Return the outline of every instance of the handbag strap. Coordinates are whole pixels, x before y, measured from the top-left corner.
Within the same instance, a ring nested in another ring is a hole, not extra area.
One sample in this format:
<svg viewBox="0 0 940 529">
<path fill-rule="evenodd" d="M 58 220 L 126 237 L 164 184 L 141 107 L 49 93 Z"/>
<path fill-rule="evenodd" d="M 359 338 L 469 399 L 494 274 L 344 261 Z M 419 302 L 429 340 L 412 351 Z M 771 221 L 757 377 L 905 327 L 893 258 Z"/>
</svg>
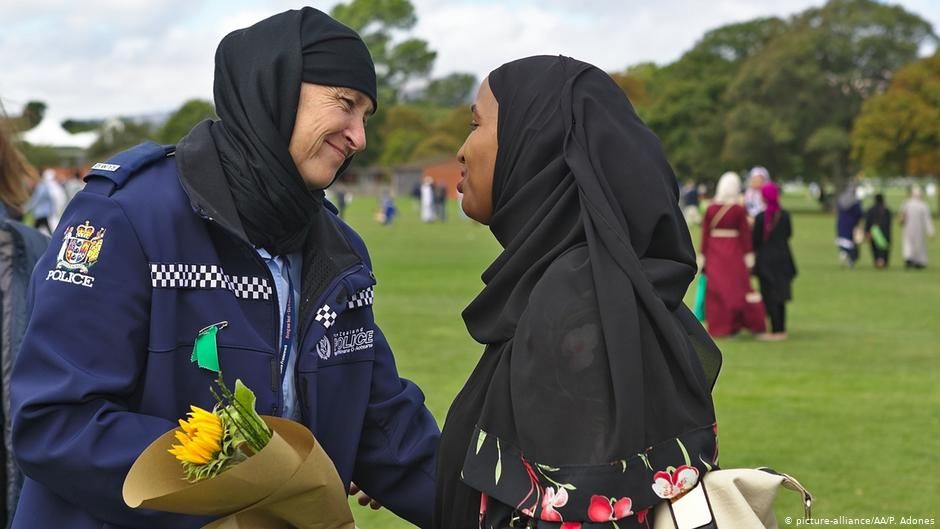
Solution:
<svg viewBox="0 0 940 529">
<path fill-rule="evenodd" d="M 787 474 L 779 472 L 768 467 L 758 467 L 759 470 L 782 477 L 783 479 L 783 486 L 789 489 L 797 492 L 801 494 L 804 512 L 804 520 L 812 519 L 812 507 L 813 499 L 812 495 L 798 480 Z"/>
</svg>

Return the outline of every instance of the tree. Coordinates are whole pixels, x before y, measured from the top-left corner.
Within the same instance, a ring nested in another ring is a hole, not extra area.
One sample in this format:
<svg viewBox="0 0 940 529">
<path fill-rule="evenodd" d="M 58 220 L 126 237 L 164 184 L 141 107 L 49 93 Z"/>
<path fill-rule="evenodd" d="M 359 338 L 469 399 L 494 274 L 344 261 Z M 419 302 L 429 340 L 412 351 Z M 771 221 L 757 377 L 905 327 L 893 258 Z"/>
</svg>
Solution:
<svg viewBox="0 0 940 529">
<path fill-rule="evenodd" d="M 38 125 L 44 117 L 47 106 L 44 102 L 38 101 L 28 101 L 19 116 L 10 116 L 3 118 L 8 128 L 12 133 L 19 133 L 27 131 Z"/>
<path fill-rule="evenodd" d="M 186 102 L 170 117 L 156 133 L 154 138 L 157 142 L 165 144 L 175 144 L 197 124 L 206 119 L 217 119 L 213 105 L 210 101 L 198 99 L 194 99 Z"/>
<path fill-rule="evenodd" d="M 932 56 L 915 62 L 899 70 L 885 93 L 873 97 L 864 103 L 861 113 L 855 121 L 851 135 L 852 157 L 865 171 L 883 175 L 940 176 L 940 51 Z"/>
<path fill-rule="evenodd" d="M 117 119 L 104 125 L 102 133 L 97 141 L 88 148 L 87 155 L 91 160 L 104 160 L 117 153 L 153 138 L 154 132 L 149 124 L 145 122 L 126 119 Z"/>
<path fill-rule="evenodd" d="M 650 102 L 650 97 L 647 91 L 646 80 L 638 76 L 632 74 L 628 70 L 621 72 L 614 72 L 609 74 L 614 81 L 623 91 L 636 109 L 646 107 Z"/>
<path fill-rule="evenodd" d="M 455 156 L 457 151 L 463 143 L 469 131 L 470 109 L 465 105 L 450 109 L 419 104 L 396 105 L 386 112 L 387 119 L 379 132 L 386 140 L 385 146 L 378 161 L 380 165 L 387 167 L 444 156 Z"/>
<path fill-rule="evenodd" d="M 359 33 L 369 48 L 376 68 L 380 112 L 370 120 L 367 135 L 369 148 L 357 155 L 353 163 L 360 167 L 367 166 L 378 161 L 386 147 L 386 139 L 383 133 L 387 119 L 386 112 L 390 107 L 401 101 L 406 90 L 414 80 L 424 80 L 430 72 L 437 54 L 428 48 L 427 42 L 413 38 L 393 43 L 393 35 L 413 28 L 417 21 L 413 6 L 409 0 L 351 0 L 350 2 L 334 6 L 331 15 Z M 402 150 L 401 145 L 395 145 L 396 152 Z"/>
<path fill-rule="evenodd" d="M 636 102 L 638 112 L 661 140 L 665 151 L 676 172 L 683 177 L 690 177 L 700 181 L 715 181 L 728 167 L 727 160 L 721 159 L 726 141 L 726 125 L 729 107 L 734 103 L 725 97 L 727 91 L 742 63 L 765 47 L 768 41 L 784 28 L 784 22 L 776 18 L 762 18 L 743 23 L 727 25 L 710 31 L 677 61 L 662 68 L 647 64 L 627 69 L 631 77 L 645 81 L 643 87 L 651 102 L 644 104 L 641 95 Z M 742 112 L 736 117 L 737 122 L 754 114 Z M 627 85 L 628 96 L 635 98 Z M 732 140 L 732 144 L 741 143 L 739 138 Z M 731 131 L 742 132 L 735 126 Z"/>
<path fill-rule="evenodd" d="M 337 4 L 332 10 L 331 15 L 359 33 L 369 48 L 376 67 L 380 104 L 386 104 L 400 101 L 407 85 L 411 80 L 426 78 L 430 72 L 437 53 L 430 50 L 426 41 L 412 37 L 393 44 L 393 33 L 412 29 L 417 21 L 413 6 L 409 0 L 351 0 L 348 4 Z"/>
<path fill-rule="evenodd" d="M 103 120 L 99 120 L 95 119 L 91 120 L 87 120 L 67 119 L 61 124 L 64 129 L 70 133 L 74 134 L 83 132 L 96 131 L 103 124 Z"/>
<path fill-rule="evenodd" d="M 725 100 L 732 105 L 727 114 L 736 118 L 726 121 L 727 138 L 722 150 L 725 161 L 739 164 L 757 157 L 776 175 L 783 178 L 803 176 L 813 179 L 843 180 L 855 172 L 850 153 L 849 131 L 865 99 L 883 91 L 897 69 L 916 59 L 921 45 L 938 40 L 929 23 L 898 6 L 889 6 L 873 0 L 831 0 L 822 7 L 809 9 L 793 18 L 784 30 L 773 35 L 764 46 L 744 60 L 727 91 Z M 753 108 L 761 108 L 766 133 L 749 135 L 737 129 L 743 123 L 752 131 L 760 122 L 739 118 L 754 115 Z"/>
<path fill-rule="evenodd" d="M 441 78 L 430 81 L 424 91 L 423 97 L 420 99 L 425 103 L 445 107 L 453 107 L 458 105 L 465 104 L 472 99 L 472 95 L 473 90 L 477 84 L 477 80 L 475 75 L 467 73 L 453 73 Z"/>
<path fill-rule="evenodd" d="M 415 148 L 412 159 L 417 160 L 428 159 L 441 156 L 454 156 L 463 144 L 469 132 L 469 125 L 471 113 L 469 105 L 462 105 L 451 109 L 445 114 L 433 121 L 432 127 L 429 135 L 422 140 Z"/>
<path fill-rule="evenodd" d="M 394 166 L 410 161 L 415 148 L 428 133 L 430 128 L 425 117 L 416 105 L 398 105 L 385 110 L 385 119 L 382 127 L 377 131 L 385 140 L 383 149 L 378 160 L 379 164 L 386 167 Z"/>
<path fill-rule="evenodd" d="M 47 106 L 44 102 L 36 101 L 29 101 L 26 105 L 23 111 L 22 117 L 25 127 L 21 130 L 28 130 L 38 125 L 43 120 Z"/>
</svg>

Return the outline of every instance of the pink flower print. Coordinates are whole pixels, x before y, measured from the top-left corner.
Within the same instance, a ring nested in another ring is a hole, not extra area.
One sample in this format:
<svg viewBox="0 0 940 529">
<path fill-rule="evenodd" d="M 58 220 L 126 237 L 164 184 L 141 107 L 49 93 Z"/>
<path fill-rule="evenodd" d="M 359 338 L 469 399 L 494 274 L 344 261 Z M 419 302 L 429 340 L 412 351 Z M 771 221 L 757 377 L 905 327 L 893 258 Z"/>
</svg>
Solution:
<svg viewBox="0 0 940 529">
<path fill-rule="evenodd" d="M 699 476 L 699 472 L 697 468 L 686 465 L 682 465 L 670 472 L 668 470 L 656 472 L 652 488 L 659 498 L 670 499 L 690 490 L 697 484 Z"/>
<path fill-rule="evenodd" d="M 561 524 L 560 529 L 581 529 L 583 525 L 579 522 L 565 522 Z"/>
<path fill-rule="evenodd" d="M 568 498 L 568 494 L 566 488 L 559 488 L 557 494 L 552 487 L 545 487 L 544 494 L 542 500 L 542 510 L 540 516 L 542 520 L 558 522 L 562 521 L 562 516 L 554 509 L 562 507 L 567 504 Z"/>
<path fill-rule="evenodd" d="M 624 497 L 618 500 L 599 495 L 592 495 L 588 511 L 588 516 L 591 521 L 596 522 L 603 522 L 619 520 L 633 514 L 632 509 L 632 500 L 628 497 Z"/>
</svg>

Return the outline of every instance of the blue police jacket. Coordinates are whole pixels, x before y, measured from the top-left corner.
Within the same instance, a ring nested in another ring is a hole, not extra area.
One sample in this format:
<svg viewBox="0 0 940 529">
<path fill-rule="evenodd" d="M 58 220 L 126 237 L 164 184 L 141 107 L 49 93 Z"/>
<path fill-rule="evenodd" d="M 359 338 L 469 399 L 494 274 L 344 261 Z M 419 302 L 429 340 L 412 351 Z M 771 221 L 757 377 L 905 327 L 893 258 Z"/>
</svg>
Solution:
<svg viewBox="0 0 940 529">
<path fill-rule="evenodd" d="M 303 420 L 332 459 L 344 484 L 353 481 L 392 512 L 423 528 L 431 525 L 435 460 L 440 431 L 416 385 L 399 377 L 388 342 L 374 321 L 372 307 L 375 280 L 363 240 L 330 210 L 315 228 L 304 250 L 296 372 L 281 375 L 276 352 L 281 333 L 276 292 L 269 270 L 245 236 L 218 163 L 208 163 L 199 146 L 185 145 L 186 137 L 176 149 L 147 143 L 119 155 L 107 164 L 97 164 L 63 216 L 48 250 L 38 263 L 31 282 L 33 309 L 12 381 L 13 448 L 26 478 L 14 522 L 14 528 L 196 528 L 210 519 L 128 508 L 122 500 L 122 485 L 129 468 L 144 448 L 184 417 L 192 404 L 209 409 L 214 403 L 209 387 L 217 375 L 190 362 L 195 335 L 209 324 L 228 322 L 217 335 L 220 367 L 230 388 L 238 377 L 256 393 L 259 413 L 277 416 L 282 408 L 282 376 L 294 376 Z"/>
</svg>

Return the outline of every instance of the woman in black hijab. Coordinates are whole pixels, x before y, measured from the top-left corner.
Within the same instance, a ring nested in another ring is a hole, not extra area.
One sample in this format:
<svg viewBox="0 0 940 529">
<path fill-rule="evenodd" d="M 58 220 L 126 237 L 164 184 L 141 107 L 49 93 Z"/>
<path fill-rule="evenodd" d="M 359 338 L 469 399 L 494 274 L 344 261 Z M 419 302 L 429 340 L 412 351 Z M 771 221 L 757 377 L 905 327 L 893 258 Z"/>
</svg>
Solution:
<svg viewBox="0 0 940 529">
<path fill-rule="evenodd" d="M 246 235 L 255 246 L 264 248 L 272 255 L 284 255 L 301 249 L 321 210 L 325 188 L 348 167 L 352 154 L 365 148 L 364 132 L 343 134 L 344 123 L 329 124 L 329 111 L 348 97 L 349 113 L 371 115 L 376 109 L 377 88 L 374 67 L 369 51 L 357 33 L 316 9 L 306 7 L 277 15 L 248 28 L 232 32 L 223 39 L 216 52 L 214 95 L 219 121 L 202 123 L 180 142 L 181 155 L 188 159 L 219 160 Z M 344 152 L 332 166 L 309 167 L 310 158 L 324 159 L 335 147 Z M 307 94 L 312 90 L 323 92 L 333 88 L 330 94 Z M 319 103 L 332 97 L 337 105 Z M 189 183 L 191 189 L 201 187 L 199 183 Z M 358 117 L 360 128 L 364 128 L 363 117 Z M 213 195 L 223 190 L 206 190 Z"/>
<path fill-rule="evenodd" d="M 220 367 L 230 388 L 237 378 L 254 391 L 258 412 L 300 422 L 312 432 L 331 459 L 342 484 L 354 482 L 389 509 L 422 529 L 431 526 L 435 460 L 439 431 L 418 387 L 398 375 L 392 352 L 372 313 L 375 279 L 368 253 L 360 237 L 333 213 L 322 192 L 345 167 L 351 155 L 365 147 L 365 120 L 376 108 L 376 76 L 368 48 L 356 32 L 310 7 L 281 13 L 225 36 L 216 52 L 215 103 L 220 120 L 200 122 L 175 148 L 148 143 L 119 154 L 90 171 L 85 189 L 73 199 L 52 244 L 36 266 L 64 275 L 57 249 L 71 247 L 71 232 L 88 240 L 97 227 L 95 248 L 67 263 L 80 282 L 46 281 L 36 274 L 30 288 L 35 293 L 31 321 L 45 321 L 27 329 L 10 384 L 13 452 L 26 477 L 13 528 L 64 527 L 75 529 L 166 527 L 187 529 L 205 526 L 209 519 L 128 508 L 121 494 L 125 476 L 141 452 L 162 434 L 174 428 L 192 404 L 209 409 L 214 403 L 210 389 Z M 191 362 L 194 342 L 208 336 L 210 364 Z M 63 319 L 62 306 L 82 307 Z M 343 337 L 356 338 L 355 350 L 342 344 Z M 89 476 L 96 486 L 89 487 L 76 476 Z"/>
<path fill-rule="evenodd" d="M 457 156 L 462 166 L 463 208 L 468 215 L 488 225 L 504 249 L 482 276 L 486 286 L 462 314 L 472 336 L 485 347 L 482 358 L 448 412 L 439 455 L 435 527 L 444 529 L 524 527 L 555 528 L 647 527 L 652 506 L 692 488 L 703 474 L 717 465 L 715 418 L 710 392 L 720 364 L 720 353 L 681 300 L 696 271 L 690 235 L 678 208 L 677 183 L 656 137 L 639 119 L 624 94 L 603 70 L 566 57 L 537 56 L 509 63 L 493 71 L 481 87 L 473 112 L 472 131 Z"/>
</svg>

